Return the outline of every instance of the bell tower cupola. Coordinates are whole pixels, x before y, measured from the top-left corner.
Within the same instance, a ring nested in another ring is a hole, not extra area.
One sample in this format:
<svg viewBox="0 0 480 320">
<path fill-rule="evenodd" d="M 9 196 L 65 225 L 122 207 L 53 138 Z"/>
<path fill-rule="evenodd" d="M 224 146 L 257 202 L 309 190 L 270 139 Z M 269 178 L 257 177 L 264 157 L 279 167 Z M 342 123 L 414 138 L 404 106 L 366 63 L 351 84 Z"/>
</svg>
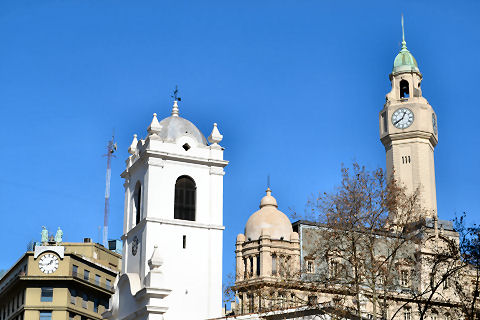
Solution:
<svg viewBox="0 0 480 320">
<path fill-rule="evenodd" d="M 395 58 L 392 71 L 389 76 L 392 89 L 386 96 L 386 101 L 379 115 L 380 139 L 386 150 L 387 173 L 389 177 L 394 178 L 411 193 L 419 189 L 423 214 L 418 218 L 436 218 L 437 214 L 434 161 L 434 149 L 438 141 L 437 118 L 433 108 L 422 95 L 421 82 L 423 77 L 420 71 L 416 60 L 407 48 L 404 31 L 403 16 L 402 17 L 402 47 Z"/>
</svg>

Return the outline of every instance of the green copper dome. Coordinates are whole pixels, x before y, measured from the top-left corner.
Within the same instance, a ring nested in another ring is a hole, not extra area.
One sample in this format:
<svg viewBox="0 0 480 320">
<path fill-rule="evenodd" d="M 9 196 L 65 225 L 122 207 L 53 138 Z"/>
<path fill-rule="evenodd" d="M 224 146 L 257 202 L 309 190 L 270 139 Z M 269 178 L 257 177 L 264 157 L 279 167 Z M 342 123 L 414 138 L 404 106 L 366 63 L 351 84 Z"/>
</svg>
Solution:
<svg viewBox="0 0 480 320">
<path fill-rule="evenodd" d="M 401 72 L 420 72 L 416 61 L 412 54 L 409 51 L 406 46 L 406 43 L 404 39 L 402 42 L 402 48 L 396 57 L 394 61 L 394 64 L 392 72 L 393 74 Z"/>
</svg>

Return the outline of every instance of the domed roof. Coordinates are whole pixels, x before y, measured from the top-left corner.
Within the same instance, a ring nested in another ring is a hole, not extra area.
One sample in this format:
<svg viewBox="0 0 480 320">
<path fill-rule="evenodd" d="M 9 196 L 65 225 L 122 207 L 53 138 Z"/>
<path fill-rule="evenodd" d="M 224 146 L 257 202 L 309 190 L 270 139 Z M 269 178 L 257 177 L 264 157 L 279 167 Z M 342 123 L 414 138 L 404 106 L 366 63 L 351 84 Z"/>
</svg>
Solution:
<svg viewBox="0 0 480 320">
<path fill-rule="evenodd" d="M 174 103 L 171 116 L 164 119 L 160 121 L 159 125 L 160 129 L 155 132 L 164 142 L 168 142 L 175 143 L 177 139 L 181 137 L 188 136 L 194 139 L 200 145 L 208 145 L 205 137 L 197 127 L 193 123 L 186 119 L 179 116 L 177 101 L 174 101 Z"/>
<path fill-rule="evenodd" d="M 160 121 L 161 130 L 156 134 L 165 142 L 170 142 L 174 143 L 180 137 L 187 136 L 191 137 L 197 141 L 199 145 L 207 145 L 207 140 L 197 127 L 193 123 L 186 119 L 179 116 L 172 115 Z"/>
<path fill-rule="evenodd" d="M 402 48 L 395 58 L 392 72 L 393 74 L 401 72 L 420 72 L 416 61 L 412 54 L 409 51 L 406 46 L 406 43 L 403 39 L 402 44 Z"/>
<path fill-rule="evenodd" d="M 290 236 L 293 231 L 291 223 L 288 217 L 283 212 L 279 211 L 276 199 L 271 194 L 270 188 L 268 188 L 265 196 L 261 199 L 260 210 L 256 211 L 248 220 L 245 227 L 245 237 L 249 240 L 258 240 L 262 234 L 262 230 L 264 230 L 270 235 L 271 239 L 279 240 L 280 239 L 290 240 Z"/>
</svg>

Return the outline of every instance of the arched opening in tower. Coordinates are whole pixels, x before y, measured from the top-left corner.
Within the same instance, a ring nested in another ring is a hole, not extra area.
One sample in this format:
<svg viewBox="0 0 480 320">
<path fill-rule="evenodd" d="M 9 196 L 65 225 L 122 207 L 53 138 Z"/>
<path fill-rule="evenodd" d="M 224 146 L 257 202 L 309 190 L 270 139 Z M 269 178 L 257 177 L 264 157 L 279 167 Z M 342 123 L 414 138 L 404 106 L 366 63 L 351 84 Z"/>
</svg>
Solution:
<svg viewBox="0 0 480 320">
<path fill-rule="evenodd" d="M 400 98 L 409 98 L 409 84 L 407 80 L 401 80 L 400 83 Z"/>
</svg>

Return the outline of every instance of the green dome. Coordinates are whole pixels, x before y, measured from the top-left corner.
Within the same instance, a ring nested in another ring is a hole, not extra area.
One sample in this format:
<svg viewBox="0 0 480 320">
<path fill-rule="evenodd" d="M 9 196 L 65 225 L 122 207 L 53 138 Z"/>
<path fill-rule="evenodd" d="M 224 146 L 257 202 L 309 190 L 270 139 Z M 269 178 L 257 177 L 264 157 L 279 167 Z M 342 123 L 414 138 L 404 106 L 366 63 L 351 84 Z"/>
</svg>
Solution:
<svg viewBox="0 0 480 320">
<path fill-rule="evenodd" d="M 394 64 L 392 72 L 393 74 L 403 72 L 416 72 L 420 73 L 416 60 L 406 47 L 406 42 L 402 40 L 402 48 L 396 57 L 394 61 Z"/>
</svg>

